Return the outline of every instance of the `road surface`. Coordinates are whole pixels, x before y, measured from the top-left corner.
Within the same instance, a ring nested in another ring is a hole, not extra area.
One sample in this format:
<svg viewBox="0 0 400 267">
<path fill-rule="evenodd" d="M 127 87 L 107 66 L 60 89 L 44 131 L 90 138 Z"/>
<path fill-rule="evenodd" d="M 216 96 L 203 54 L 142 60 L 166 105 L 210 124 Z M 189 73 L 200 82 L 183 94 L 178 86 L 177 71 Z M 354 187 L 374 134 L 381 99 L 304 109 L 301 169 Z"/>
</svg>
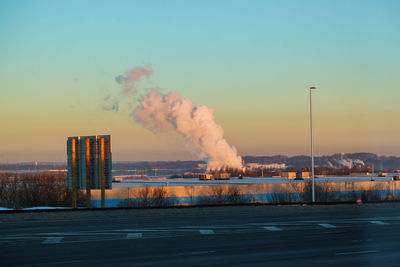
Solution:
<svg viewBox="0 0 400 267">
<path fill-rule="evenodd" d="M 400 204 L 389 203 L 385 204 L 309 206 L 249 206 L 132 210 L 119 210 L 84 212 L 27 213 L 13 215 L 0 213 L 0 257 L 2 266 L 22 266 L 26 265 L 57 266 L 73 265 L 80 266 L 114 266 L 118 265 L 137 266 L 323 266 L 400 266 Z"/>
</svg>

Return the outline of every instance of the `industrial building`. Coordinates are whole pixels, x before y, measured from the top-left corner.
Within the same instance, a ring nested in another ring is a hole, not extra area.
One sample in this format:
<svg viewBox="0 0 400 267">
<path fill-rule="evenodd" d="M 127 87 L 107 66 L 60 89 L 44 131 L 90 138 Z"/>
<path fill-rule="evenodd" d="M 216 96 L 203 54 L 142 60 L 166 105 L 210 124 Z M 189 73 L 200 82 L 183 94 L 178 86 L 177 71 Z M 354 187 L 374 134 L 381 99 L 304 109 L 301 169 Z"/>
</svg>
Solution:
<svg viewBox="0 0 400 267">
<path fill-rule="evenodd" d="M 282 178 L 295 179 L 299 179 L 310 178 L 311 176 L 311 172 L 298 172 L 284 171 L 286 172 L 281 172 L 281 176 Z"/>
<path fill-rule="evenodd" d="M 219 180 L 229 180 L 230 178 L 230 173 L 228 173 L 222 172 L 224 173 L 219 173 L 211 174 L 209 173 L 199 174 L 199 180 L 212 180 L 210 179 Z"/>
<path fill-rule="evenodd" d="M 249 163 L 245 164 L 247 168 L 252 169 L 285 169 L 287 167 L 285 163 L 274 163 L 270 164 L 252 163 Z"/>
<path fill-rule="evenodd" d="M 69 189 L 112 189 L 112 164 L 111 143 L 111 139 L 110 135 L 101 135 L 99 136 L 85 136 L 67 137 L 68 181 L 68 185 Z"/>
</svg>

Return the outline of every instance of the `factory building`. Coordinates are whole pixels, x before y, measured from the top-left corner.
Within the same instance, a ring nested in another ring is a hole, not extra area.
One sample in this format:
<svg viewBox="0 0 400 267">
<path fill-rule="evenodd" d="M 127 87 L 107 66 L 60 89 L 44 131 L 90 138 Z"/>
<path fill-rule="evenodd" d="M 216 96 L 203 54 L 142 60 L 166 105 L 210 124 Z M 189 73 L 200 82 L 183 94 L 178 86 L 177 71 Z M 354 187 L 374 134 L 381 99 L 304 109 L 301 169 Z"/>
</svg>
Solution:
<svg viewBox="0 0 400 267">
<path fill-rule="evenodd" d="M 250 169 L 262 169 L 260 168 L 267 169 L 285 169 L 287 167 L 285 163 L 274 163 L 270 164 L 252 163 L 248 163 L 244 165 Z"/>
<path fill-rule="evenodd" d="M 229 180 L 230 178 L 230 173 L 221 172 L 223 173 L 219 173 L 211 174 L 209 173 L 199 174 L 199 180 L 212 180 L 210 179 L 219 180 Z"/>
<path fill-rule="evenodd" d="M 68 181 L 68 186 L 71 190 L 75 184 L 77 189 L 100 189 L 104 186 L 104 189 L 112 189 L 112 166 L 111 143 L 111 139 L 110 135 L 103 135 L 99 136 L 85 136 L 67 137 Z"/>
<path fill-rule="evenodd" d="M 211 180 L 213 177 L 213 175 L 211 174 L 199 174 L 199 179 L 202 180 Z"/>
<path fill-rule="evenodd" d="M 311 172 L 296 172 L 284 171 L 283 173 L 282 171 L 280 176 L 283 178 L 294 179 L 298 179 L 311 178 Z"/>
<path fill-rule="evenodd" d="M 284 171 L 285 172 L 281 172 L 280 175 L 282 178 L 295 179 L 296 177 L 296 172 L 292 172 Z"/>
</svg>

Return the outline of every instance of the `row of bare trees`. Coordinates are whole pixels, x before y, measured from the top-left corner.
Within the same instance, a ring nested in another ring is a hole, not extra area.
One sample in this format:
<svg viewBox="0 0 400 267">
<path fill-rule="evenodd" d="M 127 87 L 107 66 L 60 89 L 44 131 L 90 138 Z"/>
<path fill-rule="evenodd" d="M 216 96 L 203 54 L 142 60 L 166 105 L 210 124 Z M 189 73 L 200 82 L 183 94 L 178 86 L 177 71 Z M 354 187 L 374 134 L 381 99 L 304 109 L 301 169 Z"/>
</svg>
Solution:
<svg viewBox="0 0 400 267">
<path fill-rule="evenodd" d="M 173 204 L 167 198 L 167 193 L 164 187 L 151 187 L 145 186 L 147 187 L 142 188 L 138 191 L 136 195 L 132 196 L 132 198 L 125 199 L 125 200 L 120 202 L 119 205 L 121 207 L 161 207 Z"/>
<path fill-rule="evenodd" d="M 170 206 L 178 204 L 174 197 L 168 197 L 166 189 L 163 187 L 150 187 L 146 186 L 134 192 L 137 192 L 129 197 L 129 198 L 122 201 L 119 204 L 120 207 L 157 207 Z M 252 201 L 251 197 L 244 196 L 237 186 L 223 187 L 225 186 L 212 186 L 207 189 L 207 192 L 202 192 L 206 195 L 197 197 L 193 196 L 192 195 L 193 203 L 191 204 L 204 205 L 237 204 L 242 203 L 247 203 Z"/>
<path fill-rule="evenodd" d="M 372 184 L 371 188 L 364 189 L 357 191 L 339 192 L 336 187 L 334 182 L 317 182 L 315 185 L 315 194 L 316 202 L 322 203 L 355 201 L 356 197 L 361 197 L 363 202 L 390 201 L 396 201 L 400 200 L 400 196 L 399 192 L 390 188 L 390 182 Z M 275 189 L 270 201 L 273 203 L 292 203 L 307 202 L 311 201 L 312 187 L 311 181 L 302 182 L 290 181 L 285 188 L 280 184 Z"/>
<path fill-rule="evenodd" d="M 43 172 L 39 173 L 24 173 L 20 174 L 10 173 L 0 173 L 0 207 L 17 208 L 15 209 L 38 206 L 59 206 L 70 207 L 72 199 L 72 191 L 67 189 L 67 174 L 62 172 Z M 331 202 L 354 201 L 356 196 L 361 196 L 363 202 L 386 201 L 400 200 L 400 195 L 398 191 L 391 189 L 390 183 L 373 183 L 371 187 L 367 189 L 355 192 L 351 191 L 347 192 L 338 192 L 334 182 L 316 182 L 315 186 L 316 198 L 317 202 Z M 196 205 L 211 205 L 248 203 L 261 201 L 256 197 L 251 195 L 245 195 L 237 185 L 231 185 L 229 186 L 210 186 L 203 190 L 206 190 L 195 197 L 193 190 L 188 189 L 191 193 L 191 204 Z M 121 202 L 118 206 L 127 207 L 157 207 L 170 206 L 178 204 L 178 199 L 172 196 L 168 196 L 167 191 L 164 187 L 145 187 L 135 191 L 128 199 Z M 269 203 L 290 203 L 309 202 L 311 199 L 311 182 L 305 182 L 291 181 L 286 184 L 277 184 L 273 189 L 273 193 L 265 194 Z M 83 191 L 78 191 L 78 206 L 85 206 L 85 197 Z"/>
<path fill-rule="evenodd" d="M 13 173 L 0 173 L 0 206 L 17 209 L 22 208 L 40 206 L 71 206 L 72 196 L 72 191 L 67 189 L 67 174 L 62 172 L 42 172 L 38 173 L 23 173 L 19 174 Z M 79 191 L 78 200 L 81 205 L 84 200 L 83 194 Z"/>
<path fill-rule="evenodd" d="M 312 186 L 310 181 L 305 182 L 291 181 L 286 184 L 277 184 L 273 189 L 273 193 L 269 193 L 265 194 L 265 199 L 261 199 L 256 196 L 248 195 L 243 194 L 239 186 L 234 185 L 228 186 L 220 186 L 222 185 L 211 186 L 206 189 L 197 196 L 191 195 L 191 205 L 218 205 L 231 204 L 252 203 L 261 202 L 266 203 L 285 204 L 306 203 L 311 201 Z M 398 191 L 390 189 L 390 184 L 373 184 L 370 188 L 358 191 L 352 191 L 342 192 L 338 191 L 334 182 L 317 182 L 315 186 L 316 201 L 320 203 L 341 202 L 351 202 L 356 200 L 356 197 L 361 196 L 363 202 L 390 201 L 400 200 L 400 195 Z M 171 206 L 179 204 L 176 198 L 167 195 L 165 187 L 143 187 L 135 192 L 130 198 L 121 202 L 118 206 L 125 207 L 154 207 Z"/>
</svg>

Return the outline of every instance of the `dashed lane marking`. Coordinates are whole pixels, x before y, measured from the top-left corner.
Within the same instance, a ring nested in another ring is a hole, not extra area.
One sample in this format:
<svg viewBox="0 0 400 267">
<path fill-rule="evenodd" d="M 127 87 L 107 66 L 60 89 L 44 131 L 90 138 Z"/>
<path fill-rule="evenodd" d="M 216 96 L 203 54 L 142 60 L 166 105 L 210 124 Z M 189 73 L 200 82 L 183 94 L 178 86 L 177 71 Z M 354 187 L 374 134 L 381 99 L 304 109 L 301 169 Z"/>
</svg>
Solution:
<svg viewBox="0 0 400 267">
<path fill-rule="evenodd" d="M 282 229 L 278 227 L 272 226 L 268 226 L 266 227 L 263 228 L 270 231 L 282 231 Z"/>
<path fill-rule="evenodd" d="M 143 234 L 141 233 L 128 233 L 126 237 L 128 239 L 137 239 L 142 238 Z"/>
<path fill-rule="evenodd" d="M 44 244 L 56 244 L 61 242 L 61 240 L 65 237 L 48 237 L 41 243 Z"/>
<path fill-rule="evenodd" d="M 217 251 L 195 251 L 191 252 L 186 252 L 174 254 L 177 256 L 183 256 L 192 255 L 196 255 L 207 254 L 214 253 Z"/>
<path fill-rule="evenodd" d="M 212 235 L 216 233 L 212 230 L 206 229 L 208 230 L 204 229 L 203 230 L 199 230 L 200 234 L 205 235 Z"/>
<path fill-rule="evenodd" d="M 336 228 L 336 226 L 331 224 L 325 223 L 321 224 L 318 224 L 322 227 L 327 228 Z"/>
<path fill-rule="evenodd" d="M 357 251 L 347 252 L 343 252 L 335 253 L 336 256 L 344 255 L 348 255 L 363 254 L 372 253 L 376 253 L 379 251 L 373 250 L 369 250 L 367 251 Z"/>
<path fill-rule="evenodd" d="M 381 225 L 387 225 L 390 224 L 382 221 L 371 221 L 369 222 L 374 224 Z"/>
</svg>

